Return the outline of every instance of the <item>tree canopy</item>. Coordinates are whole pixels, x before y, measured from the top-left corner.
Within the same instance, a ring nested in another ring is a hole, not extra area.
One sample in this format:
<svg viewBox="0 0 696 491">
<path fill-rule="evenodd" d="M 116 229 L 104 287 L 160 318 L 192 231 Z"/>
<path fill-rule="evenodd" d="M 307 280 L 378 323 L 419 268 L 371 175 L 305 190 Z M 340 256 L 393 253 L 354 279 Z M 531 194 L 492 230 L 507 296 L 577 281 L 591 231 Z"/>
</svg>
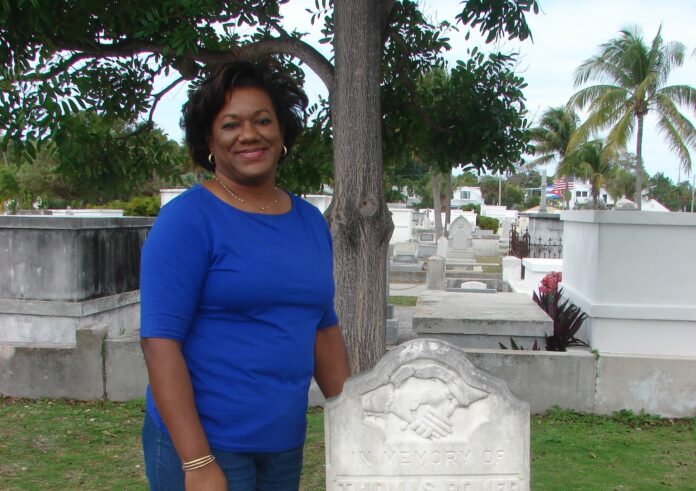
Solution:
<svg viewBox="0 0 696 491">
<path fill-rule="evenodd" d="M 182 81 L 199 81 L 213 63 L 249 56 L 279 55 L 299 78 L 298 62 L 313 70 L 328 88 L 334 173 L 334 198 L 326 216 L 334 239 L 336 308 L 343 326 L 354 372 L 372 366 L 384 352 L 386 252 L 393 225 L 385 204 L 382 165 L 380 88 L 397 87 L 414 95 L 412 104 L 418 104 L 413 88 L 416 79 L 437 63 L 448 42 L 443 30 L 449 23 L 429 24 L 414 0 L 315 0 L 313 21 L 323 21 L 325 41 L 333 47 L 331 59 L 303 40 L 301 33 L 285 30 L 279 6 L 288 1 L 248 0 L 221 2 L 214 0 L 101 1 L 69 0 L 6 0 L 0 4 L 0 79 L 1 93 L 0 124 L 4 142 L 37 140 L 51 133 L 60 118 L 87 107 L 125 119 L 153 110 L 166 92 Z M 531 35 L 524 15 L 538 9 L 536 0 L 467 0 L 455 20 L 482 30 L 490 41 L 505 36 L 524 39 Z M 155 78 L 168 73 L 178 73 L 179 77 L 162 91 L 154 92 Z"/>
</svg>

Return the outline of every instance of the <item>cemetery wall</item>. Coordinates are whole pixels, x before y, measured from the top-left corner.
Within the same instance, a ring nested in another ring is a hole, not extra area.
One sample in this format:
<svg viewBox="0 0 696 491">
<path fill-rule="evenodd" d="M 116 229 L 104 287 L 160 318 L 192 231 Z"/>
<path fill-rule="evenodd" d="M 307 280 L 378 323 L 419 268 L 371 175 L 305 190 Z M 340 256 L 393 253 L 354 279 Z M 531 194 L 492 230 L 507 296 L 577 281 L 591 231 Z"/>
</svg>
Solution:
<svg viewBox="0 0 696 491">
<path fill-rule="evenodd" d="M 696 417 L 696 379 L 692 376 L 696 368 L 696 358 L 676 357 L 654 357 L 602 354 L 597 354 L 581 349 L 572 349 L 566 352 L 521 351 L 464 348 L 464 352 L 474 366 L 506 382 L 512 394 L 528 403 L 532 414 L 541 414 L 556 406 L 565 409 L 598 414 L 607 414 L 626 409 L 638 412 L 642 411 L 664 417 Z M 310 406 L 323 406 L 325 401 L 314 384 L 310 392 Z"/>
</svg>

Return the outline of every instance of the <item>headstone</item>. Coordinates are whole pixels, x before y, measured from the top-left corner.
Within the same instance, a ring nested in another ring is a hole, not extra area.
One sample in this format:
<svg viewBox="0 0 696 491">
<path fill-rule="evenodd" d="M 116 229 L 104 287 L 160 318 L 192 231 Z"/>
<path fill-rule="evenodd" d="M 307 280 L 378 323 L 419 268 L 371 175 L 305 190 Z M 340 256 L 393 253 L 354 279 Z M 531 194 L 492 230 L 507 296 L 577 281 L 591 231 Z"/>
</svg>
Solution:
<svg viewBox="0 0 696 491">
<path fill-rule="evenodd" d="M 400 242 L 395 244 L 394 245 L 394 257 L 395 261 L 402 262 L 416 262 L 418 253 L 418 242 Z"/>
<path fill-rule="evenodd" d="M 435 233 L 433 232 L 427 231 L 429 232 L 420 232 L 419 235 L 419 242 L 426 243 L 435 243 Z"/>
<path fill-rule="evenodd" d="M 503 277 L 503 281 L 517 280 L 521 280 L 521 259 L 514 256 L 505 256 L 502 260 Z"/>
<path fill-rule="evenodd" d="M 477 290 L 484 290 L 488 289 L 488 287 L 485 283 L 476 281 L 469 281 L 461 283 L 460 288 L 464 289 Z"/>
<path fill-rule="evenodd" d="M 431 256 L 428 260 L 427 264 L 426 283 L 427 289 L 434 290 L 445 290 L 446 286 L 445 276 L 446 264 L 444 257 L 436 256 Z"/>
<path fill-rule="evenodd" d="M 437 255 L 443 257 L 447 257 L 448 248 L 449 242 L 448 238 L 444 236 L 441 236 L 437 241 Z"/>
<path fill-rule="evenodd" d="M 462 350 L 445 342 L 429 339 L 418 339 L 403 344 L 387 353 L 372 371 L 348 379 L 341 395 L 327 402 L 325 409 L 326 469 L 326 490 L 331 491 L 465 491 L 488 490 L 517 491 L 530 489 L 529 466 L 530 445 L 528 404 L 514 397 L 504 382 L 474 367 Z"/>
<path fill-rule="evenodd" d="M 463 217 L 459 217 L 450 225 L 450 237 L 449 248 L 453 251 L 466 251 L 472 248 L 472 241 L 473 227 L 467 219 Z"/>
</svg>

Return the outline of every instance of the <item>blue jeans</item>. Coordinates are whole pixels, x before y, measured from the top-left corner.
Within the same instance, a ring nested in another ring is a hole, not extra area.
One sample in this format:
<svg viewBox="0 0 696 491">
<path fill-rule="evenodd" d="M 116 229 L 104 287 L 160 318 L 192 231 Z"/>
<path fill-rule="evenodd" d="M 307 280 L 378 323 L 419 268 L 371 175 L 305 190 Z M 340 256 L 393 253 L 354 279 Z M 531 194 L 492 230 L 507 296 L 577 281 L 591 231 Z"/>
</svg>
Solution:
<svg viewBox="0 0 696 491">
<path fill-rule="evenodd" d="M 216 460 L 226 475 L 229 491 L 298 491 L 303 458 L 303 447 L 289 451 L 272 453 L 242 453 L 213 450 Z M 151 491 L 184 491 L 184 475 L 179 457 L 168 434 L 159 429 L 146 413 L 142 435 L 146 473 Z"/>
</svg>

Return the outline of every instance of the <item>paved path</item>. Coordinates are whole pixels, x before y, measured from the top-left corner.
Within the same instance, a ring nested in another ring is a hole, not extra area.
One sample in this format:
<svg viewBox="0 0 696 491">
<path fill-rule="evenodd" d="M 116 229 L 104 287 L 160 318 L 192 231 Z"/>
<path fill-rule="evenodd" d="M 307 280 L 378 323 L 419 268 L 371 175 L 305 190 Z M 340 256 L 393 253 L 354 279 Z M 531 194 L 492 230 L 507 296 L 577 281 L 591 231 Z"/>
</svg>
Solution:
<svg viewBox="0 0 696 491">
<path fill-rule="evenodd" d="M 399 344 L 411 339 L 416 338 L 412 328 L 412 323 L 415 307 L 403 306 L 394 306 L 394 314 L 398 322 L 398 342 Z M 390 296 L 408 296 L 415 297 L 426 291 L 426 285 L 423 283 L 390 283 Z"/>
<path fill-rule="evenodd" d="M 427 289 L 425 283 L 390 283 L 390 288 L 389 292 L 390 296 L 417 296 Z"/>
</svg>

